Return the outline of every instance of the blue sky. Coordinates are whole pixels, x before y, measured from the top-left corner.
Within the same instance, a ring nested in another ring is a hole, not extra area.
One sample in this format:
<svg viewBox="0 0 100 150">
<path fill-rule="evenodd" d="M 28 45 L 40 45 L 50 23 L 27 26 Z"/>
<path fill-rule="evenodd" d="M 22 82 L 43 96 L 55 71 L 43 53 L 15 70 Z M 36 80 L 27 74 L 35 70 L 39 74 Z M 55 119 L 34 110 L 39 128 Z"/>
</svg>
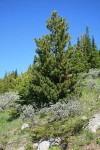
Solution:
<svg viewBox="0 0 100 150">
<path fill-rule="evenodd" d="M 19 74 L 26 71 L 29 65 L 32 64 L 34 58 L 36 46 L 34 40 L 34 38 L 38 38 L 43 36 L 41 35 L 48 33 L 48 32 L 45 25 L 46 25 L 46 20 L 50 17 L 53 10 L 56 10 L 60 16 L 64 17 L 70 24 L 70 28 L 69 30 L 70 34 L 72 37 L 72 41 L 73 45 L 77 40 L 77 37 L 81 34 L 85 32 L 85 28 L 88 24 L 90 32 L 90 35 L 94 35 L 98 48 L 100 49 L 100 8 L 99 10 L 100 4 L 100 0 L 0 0 L 0 77 L 4 77 L 5 71 L 9 72 L 14 70 L 17 69 Z"/>
</svg>

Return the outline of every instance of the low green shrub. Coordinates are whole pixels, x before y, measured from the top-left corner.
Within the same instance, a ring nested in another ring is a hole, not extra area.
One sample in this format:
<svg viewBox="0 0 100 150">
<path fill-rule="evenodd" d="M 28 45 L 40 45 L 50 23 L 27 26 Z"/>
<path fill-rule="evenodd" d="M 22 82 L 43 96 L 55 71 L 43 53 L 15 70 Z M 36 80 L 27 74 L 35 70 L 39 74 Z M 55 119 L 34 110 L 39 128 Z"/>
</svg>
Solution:
<svg viewBox="0 0 100 150">
<path fill-rule="evenodd" d="M 65 142 L 69 142 L 67 141 L 69 136 L 74 135 L 78 133 L 82 130 L 82 128 L 86 122 L 86 121 L 79 119 L 81 118 L 77 118 L 71 117 L 73 118 L 67 118 L 57 121 L 55 121 L 49 124 L 43 125 L 40 127 L 34 128 L 33 131 L 33 135 L 36 135 L 34 136 L 33 137 L 34 140 L 38 140 L 44 137 L 45 138 L 59 137 L 63 137 Z"/>
<path fill-rule="evenodd" d="M 87 130 L 85 134 L 86 144 L 90 144 L 93 139 L 94 141 L 94 134 L 90 131 Z"/>
<path fill-rule="evenodd" d="M 9 119 L 8 117 L 7 121 L 13 121 L 13 120 L 18 118 L 20 116 L 20 112 L 19 114 L 15 109 L 12 109 L 9 114 Z"/>
<path fill-rule="evenodd" d="M 50 150 L 60 150 L 60 148 L 56 146 L 52 146 L 51 148 L 50 146 Z"/>
<path fill-rule="evenodd" d="M 100 146 L 100 138 L 97 138 L 96 140 L 96 144 L 99 144 Z"/>
</svg>

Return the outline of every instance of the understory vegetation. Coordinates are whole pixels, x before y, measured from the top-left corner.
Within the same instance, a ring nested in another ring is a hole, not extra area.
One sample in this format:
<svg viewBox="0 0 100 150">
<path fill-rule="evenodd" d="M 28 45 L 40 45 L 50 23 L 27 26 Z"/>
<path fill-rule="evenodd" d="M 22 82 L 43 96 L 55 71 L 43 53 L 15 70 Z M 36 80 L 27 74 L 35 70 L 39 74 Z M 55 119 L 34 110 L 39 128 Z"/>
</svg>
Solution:
<svg viewBox="0 0 100 150">
<path fill-rule="evenodd" d="M 54 149 L 60 150 L 64 143 L 67 143 L 67 147 L 69 150 L 74 149 L 72 150 L 80 149 L 78 150 L 85 149 L 87 148 L 85 147 L 91 146 L 95 148 L 100 148 L 100 144 L 99 140 L 100 134 L 99 130 L 95 133 L 93 133 L 85 128 L 89 120 L 94 114 L 99 113 L 100 113 L 100 79 L 99 77 L 94 77 L 93 72 L 93 70 L 90 70 L 88 74 L 87 72 L 84 79 L 82 82 L 82 86 L 83 86 L 80 98 L 78 98 L 74 96 L 69 97 L 65 102 L 60 101 L 55 104 L 53 104 L 49 107 L 45 106 L 44 108 L 35 109 L 31 104 L 25 105 L 19 104 L 16 102 L 20 100 L 18 100 L 11 101 L 6 98 L 6 101 L 9 101 L 9 104 L 6 102 L 4 103 L 8 105 L 4 109 L 0 109 L 1 110 L 0 115 L 0 143 L 5 147 L 3 148 L 10 147 L 9 149 L 13 149 L 14 148 L 16 149 L 24 145 L 26 149 L 30 149 L 30 148 L 34 150 L 32 147 L 32 143 L 34 143 L 38 142 L 43 138 L 47 139 L 59 137 L 63 140 L 60 146 L 56 146 L 49 148 L 56 150 Z M 3 95 L 1 95 L 0 99 L 4 97 L 9 95 L 17 95 L 16 97 L 19 99 L 18 94 L 13 92 L 12 94 L 11 93 L 6 93 Z M 21 130 L 21 125 L 22 127 L 23 123 L 28 123 L 30 127 L 23 130 Z M 98 71 L 94 70 L 96 76 Z M 0 107 L 1 108 L 2 108 L 2 104 L 1 102 Z M 10 100 L 11 96 L 9 96 Z M 84 116 L 86 117 L 84 120 Z"/>
<path fill-rule="evenodd" d="M 87 149 L 87 147 L 92 145 L 95 149 L 100 148 L 100 134 L 99 130 L 95 133 L 85 129 L 85 127 L 92 116 L 96 113 L 100 113 L 100 52 L 98 49 L 93 36 L 90 39 L 89 30 L 86 26 L 86 33 L 79 37 L 76 44 L 74 45 L 71 44 L 71 38 L 68 32 L 69 27 L 69 23 L 67 23 L 65 18 L 60 17 L 57 12 L 53 12 L 50 18 L 46 22 L 46 26 L 49 31 L 49 34 L 41 36 L 43 37 L 35 40 L 37 47 L 36 52 L 36 56 L 34 56 L 34 60 L 32 65 L 30 65 L 28 69 L 24 74 L 18 75 L 17 70 L 10 73 L 6 73 L 3 79 L 0 79 L 0 145 L 2 145 L 4 149 L 9 150 L 17 149 L 24 145 L 27 150 L 33 150 L 33 143 L 36 143 L 43 138 L 49 139 L 52 138 L 60 137 L 62 142 L 61 142 L 60 146 L 55 146 L 50 148 L 50 150 L 61 150 L 65 142 L 68 150 L 78 150 Z M 30 128 L 21 129 L 22 123 L 28 123 Z"/>
</svg>

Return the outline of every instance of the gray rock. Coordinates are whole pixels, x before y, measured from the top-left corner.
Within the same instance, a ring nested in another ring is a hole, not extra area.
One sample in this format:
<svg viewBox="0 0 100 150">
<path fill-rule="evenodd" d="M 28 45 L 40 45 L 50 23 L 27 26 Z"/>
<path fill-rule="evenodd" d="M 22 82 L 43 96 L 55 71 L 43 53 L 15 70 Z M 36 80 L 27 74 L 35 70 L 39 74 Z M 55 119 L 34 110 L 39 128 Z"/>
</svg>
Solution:
<svg viewBox="0 0 100 150">
<path fill-rule="evenodd" d="M 25 123 L 24 123 L 21 128 L 21 130 L 23 130 L 27 128 L 29 128 L 29 124 Z"/>
<path fill-rule="evenodd" d="M 95 114 L 93 118 L 91 119 L 86 127 L 86 129 L 88 129 L 93 132 L 96 132 L 97 130 L 100 126 L 100 112 L 99 114 Z"/>
<path fill-rule="evenodd" d="M 50 144 L 50 146 L 59 146 L 61 142 L 61 137 L 60 139 L 59 137 L 54 139 L 52 138 L 49 140 Z"/>
<path fill-rule="evenodd" d="M 39 141 L 38 146 L 38 150 L 49 150 L 50 147 L 55 146 L 59 146 L 61 142 L 61 138 L 57 137 L 58 138 L 53 139 L 55 138 L 48 139 L 50 140 L 46 139 L 43 139 Z"/>
<path fill-rule="evenodd" d="M 44 140 L 40 140 L 38 144 L 38 150 L 49 150 L 50 144 L 51 143 L 47 140 L 43 139 Z"/>
</svg>

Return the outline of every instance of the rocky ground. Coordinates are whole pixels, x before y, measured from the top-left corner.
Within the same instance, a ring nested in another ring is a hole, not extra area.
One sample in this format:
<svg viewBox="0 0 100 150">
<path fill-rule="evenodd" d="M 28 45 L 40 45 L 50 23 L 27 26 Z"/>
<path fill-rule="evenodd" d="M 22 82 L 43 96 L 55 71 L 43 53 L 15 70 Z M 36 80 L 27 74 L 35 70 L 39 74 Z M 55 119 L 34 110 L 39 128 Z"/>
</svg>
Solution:
<svg viewBox="0 0 100 150">
<path fill-rule="evenodd" d="M 100 150 L 100 78 L 95 78 L 89 77 L 85 79 L 84 83 L 84 87 L 82 93 L 82 95 L 78 102 L 74 97 L 74 102 L 73 99 L 70 103 L 64 104 L 58 103 L 50 108 L 45 108 L 41 110 L 36 114 L 35 115 L 34 110 L 32 106 L 24 106 L 24 107 L 20 109 L 20 113 L 23 110 L 22 114 L 17 118 L 13 120 L 9 119 L 9 114 L 11 113 L 12 105 L 14 109 L 15 108 L 20 108 L 18 104 L 16 107 L 13 104 L 16 99 L 19 99 L 18 95 L 13 93 L 7 93 L 3 96 L 2 94 L 0 101 L 0 150 L 55 150 Z"/>
</svg>

